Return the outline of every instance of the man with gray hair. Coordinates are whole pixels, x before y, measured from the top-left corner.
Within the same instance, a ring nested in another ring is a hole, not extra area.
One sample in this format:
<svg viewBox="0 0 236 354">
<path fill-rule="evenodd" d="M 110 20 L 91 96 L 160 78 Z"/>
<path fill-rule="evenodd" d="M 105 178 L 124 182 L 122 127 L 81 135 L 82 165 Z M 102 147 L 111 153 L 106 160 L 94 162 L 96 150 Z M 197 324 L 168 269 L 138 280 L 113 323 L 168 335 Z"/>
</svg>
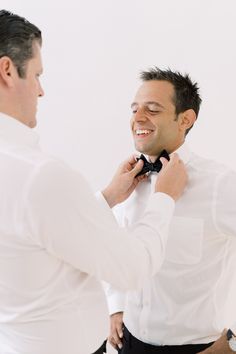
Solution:
<svg viewBox="0 0 236 354">
<path fill-rule="evenodd" d="M 139 288 L 148 276 L 153 275 L 160 269 L 164 257 L 169 225 L 177 198 L 182 194 L 187 179 L 184 164 L 175 154 L 169 163 L 163 159 L 164 166 L 158 183 L 154 183 L 154 192 L 139 222 L 128 232 L 118 227 L 110 208 L 126 199 L 145 178 L 136 176 L 144 166 L 142 161 L 137 162 L 134 155 L 121 165 L 111 182 L 95 199 L 87 184 L 79 173 L 69 168 L 66 164 L 41 152 L 38 145 L 38 137 L 32 129 L 36 124 L 37 101 L 44 93 L 39 79 L 42 73 L 41 46 L 42 41 L 40 29 L 23 18 L 2 9 L 0 13 L 0 209 L 0 352 L 6 354 L 88 354 L 94 352 L 101 345 L 106 333 L 108 322 L 108 315 L 105 298 L 100 281 L 105 280 L 124 290 Z"/>
</svg>

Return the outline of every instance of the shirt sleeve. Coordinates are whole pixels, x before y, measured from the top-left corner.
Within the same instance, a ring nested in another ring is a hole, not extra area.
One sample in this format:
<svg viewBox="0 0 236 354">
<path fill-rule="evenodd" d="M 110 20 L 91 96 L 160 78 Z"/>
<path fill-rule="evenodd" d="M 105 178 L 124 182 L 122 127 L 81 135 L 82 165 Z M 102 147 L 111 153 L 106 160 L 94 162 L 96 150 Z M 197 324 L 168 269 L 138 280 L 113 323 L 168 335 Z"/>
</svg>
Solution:
<svg viewBox="0 0 236 354">
<path fill-rule="evenodd" d="M 24 212 L 25 223 L 28 228 L 31 239 L 53 256 L 79 270 L 109 283 L 122 290 L 140 288 L 145 278 L 154 275 L 160 267 L 164 257 L 169 225 L 174 209 L 174 202 L 172 198 L 162 193 L 153 194 L 141 220 L 128 232 L 118 226 L 111 210 L 99 204 L 82 176 L 59 161 L 52 161 L 44 164 L 33 173 L 27 183 L 27 187 L 25 191 Z"/>
<path fill-rule="evenodd" d="M 125 308 L 126 298 L 126 292 L 122 291 L 117 289 L 111 285 L 105 282 L 103 282 L 103 288 L 106 296 L 109 314 L 111 315 L 118 312 L 124 312 Z"/>
<path fill-rule="evenodd" d="M 217 229 L 223 236 L 236 238 L 236 171 L 231 170 L 227 170 L 221 174 L 217 179 L 215 185 L 213 203 L 213 218 Z"/>
</svg>

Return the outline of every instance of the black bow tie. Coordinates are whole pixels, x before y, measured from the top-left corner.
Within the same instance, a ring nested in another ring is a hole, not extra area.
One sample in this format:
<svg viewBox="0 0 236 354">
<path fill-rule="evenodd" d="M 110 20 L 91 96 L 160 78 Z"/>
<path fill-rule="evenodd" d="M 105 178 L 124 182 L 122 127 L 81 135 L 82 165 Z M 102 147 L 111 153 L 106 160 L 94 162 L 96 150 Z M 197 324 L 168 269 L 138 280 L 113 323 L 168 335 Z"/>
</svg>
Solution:
<svg viewBox="0 0 236 354">
<path fill-rule="evenodd" d="M 136 175 L 136 177 L 144 174 L 150 171 L 154 171 L 158 173 L 161 169 L 162 168 L 162 164 L 160 160 L 161 157 L 163 157 L 167 159 L 169 162 L 170 158 L 169 155 L 166 150 L 163 150 L 158 157 L 154 163 L 147 161 L 147 160 L 143 154 L 141 154 L 141 155 L 137 160 L 141 159 L 145 162 L 144 163 L 142 170 Z"/>
</svg>

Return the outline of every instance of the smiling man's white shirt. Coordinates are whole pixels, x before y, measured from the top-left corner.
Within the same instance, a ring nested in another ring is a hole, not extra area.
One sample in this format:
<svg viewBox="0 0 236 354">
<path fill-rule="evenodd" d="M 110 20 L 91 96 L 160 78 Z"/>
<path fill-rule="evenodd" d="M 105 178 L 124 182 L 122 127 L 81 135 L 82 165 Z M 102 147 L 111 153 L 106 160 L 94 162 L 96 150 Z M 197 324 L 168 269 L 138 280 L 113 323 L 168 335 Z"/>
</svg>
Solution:
<svg viewBox="0 0 236 354">
<path fill-rule="evenodd" d="M 68 167 L 64 163 L 42 153 L 39 148 L 37 134 L 25 125 L 10 117 L 0 113 L 0 164 L 1 168 L 0 179 L 0 354 L 88 354 L 94 352 L 102 343 L 108 332 L 108 312 L 104 293 L 99 280 L 106 280 L 123 289 L 140 287 L 146 277 L 157 272 L 163 261 L 169 223 L 173 213 L 175 202 L 168 196 L 159 192 L 152 195 L 141 222 L 134 227 L 131 234 L 118 228 L 112 213 L 101 194 L 97 194 L 101 208 L 81 175 Z M 160 220 L 158 227 L 156 219 Z M 148 231 L 149 237 L 144 236 Z"/>
<path fill-rule="evenodd" d="M 193 343 L 207 343 L 217 339 L 224 328 L 231 328 L 236 331 L 236 271 L 236 172 L 216 162 L 199 157 L 191 152 L 185 143 L 176 151 L 186 165 L 189 178 L 189 182 L 182 197 L 177 201 L 174 215 L 170 227 L 170 233 L 166 250 L 166 257 L 161 269 L 157 274 L 146 281 L 142 290 L 130 292 L 126 295 L 108 284 L 106 288 L 110 314 L 124 311 L 124 322 L 130 332 L 141 341 L 156 345 L 177 345 Z M 145 207 L 152 189 L 156 173 L 151 173 L 150 178 L 139 186 L 128 200 L 114 209 L 117 219 L 123 227 L 131 227 L 140 217 Z"/>
</svg>

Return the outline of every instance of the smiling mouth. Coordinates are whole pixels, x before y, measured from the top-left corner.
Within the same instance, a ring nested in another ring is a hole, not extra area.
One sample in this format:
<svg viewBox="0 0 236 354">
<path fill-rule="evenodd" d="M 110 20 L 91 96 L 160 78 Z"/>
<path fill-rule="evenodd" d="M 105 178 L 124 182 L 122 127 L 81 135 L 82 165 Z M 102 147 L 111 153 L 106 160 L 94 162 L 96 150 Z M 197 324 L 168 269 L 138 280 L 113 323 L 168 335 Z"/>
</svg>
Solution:
<svg viewBox="0 0 236 354">
<path fill-rule="evenodd" d="M 141 137 L 146 137 L 150 135 L 153 131 L 148 129 L 138 129 L 134 130 L 136 136 Z"/>
</svg>

